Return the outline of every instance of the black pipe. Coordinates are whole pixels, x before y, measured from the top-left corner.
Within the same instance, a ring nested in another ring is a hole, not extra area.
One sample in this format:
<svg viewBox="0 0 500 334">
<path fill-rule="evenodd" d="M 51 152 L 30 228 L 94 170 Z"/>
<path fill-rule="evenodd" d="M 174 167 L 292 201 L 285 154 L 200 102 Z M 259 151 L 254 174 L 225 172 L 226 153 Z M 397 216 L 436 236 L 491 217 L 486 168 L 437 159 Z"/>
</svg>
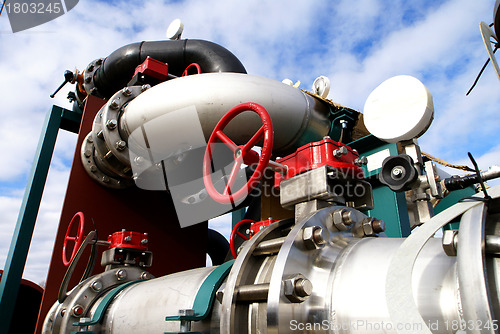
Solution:
<svg viewBox="0 0 500 334">
<path fill-rule="evenodd" d="M 106 58 L 101 66 L 95 71 L 93 79 L 98 92 L 103 97 L 108 98 L 125 86 L 131 79 L 137 66 L 143 63 L 145 59 L 149 56 L 157 60 L 167 63 L 169 73 L 177 76 L 181 76 L 186 67 L 192 63 L 199 63 L 202 73 L 223 72 L 246 73 L 245 68 L 235 55 L 220 45 L 208 41 L 200 40 L 165 40 L 167 41 L 143 42 L 130 44 L 122 47 L 113 52 Z"/>
<path fill-rule="evenodd" d="M 447 190 L 451 191 L 464 189 L 474 184 L 479 183 L 479 180 L 476 174 L 468 174 L 470 175 L 460 176 L 453 176 L 449 178 L 444 179 L 444 186 L 445 186 Z"/>
<path fill-rule="evenodd" d="M 207 252 L 211 259 L 213 265 L 220 265 L 225 262 L 226 257 L 229 252 L 230 247 L 229 243 L 225 237 L 217 231 L 208 228 Z"/>
</svg>

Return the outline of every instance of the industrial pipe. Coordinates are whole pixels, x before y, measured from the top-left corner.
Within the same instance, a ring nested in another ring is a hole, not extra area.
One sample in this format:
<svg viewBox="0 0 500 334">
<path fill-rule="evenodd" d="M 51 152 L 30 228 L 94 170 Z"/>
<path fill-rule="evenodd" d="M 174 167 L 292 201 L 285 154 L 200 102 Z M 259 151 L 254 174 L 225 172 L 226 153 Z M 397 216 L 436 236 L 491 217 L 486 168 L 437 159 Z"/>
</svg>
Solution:
<svg viewBox="0 0 500 334">
<path fill-rule="evenodd" d="M 337 212 L 350 211 L 355 220 L 364 221 L 368 217 L 353 208 L 332 206 L 314 212 L 307 218 L 297 222 L 293 219 L 276 222 L 261 230 L 243 245 L 234 263 L 225 263 L 219 267 L 199 268 L 125 286 L 120 293 L 112 292 L 95 293 L 92 289 L 92 282 L 109 280 L 111 284 L 116 284 L 116 273 L 111 270 L 80 284 L 62 304 L 56 303 L 45 322 L 46 333 L 66 333 L 87 330 L 103 333 L 160 332 L 181 332 L 187 327 L 196 332 L 232 334 L 237 333 L 401 333 L 421 334 L 466 332 L 471 333 L 497 333 L 499 314 L 497 297 L 500 290 L 498 258 L 484 253 L 485 240 L 496 238 L 500 226 L 497 200 L 500 196 L 500 186 L 490 190 L 493 200 L 488 207 L 483 201 L 460 203 L 435 216 L 408 238 L 354 237 L 355 223 L 344 231 L 339 231 L 334 222 Z M 462 214 L 458 243 L 433 237 L 433 232 Z M 277 244 L 276 251 L 264 254 L 257 251 L 265 244 Z M 85 316 L 71 313 L 76 304 L 85 309 Z M 449 256 L 442 248 L 458 247 L 457 255 Z M 305 231 L 312 229 L 321 233 L 320 239 Z M 136 268 L 113 269 L 127 271 L 132 276 Z"/>
<path fill-rule="evenodd" d="M 151 88 L 131 87 L 116 93 L 102 109 L 96 117 L 90 142 L 86 141 L 82 149 L 82 160 L 89 175 L 105 186 L 119 188 L 132 179 L 133 170 L 145 165 L 143 160 L 149 160 L 149 166 L 159 163 L 166 158 L 183 155 L 182 159 L 174 162 L 176 166 L 191 166 L 190 172 L 202 165 L 202 161 L 191 160 L 189 164 L 181 164 L 187 160 L 185 152 L 198 150 L 203 153 L 207 141 L 217 123 L 227 111 L 243 102 L 254 102 L 263 106 L 270 115 L 274 128 L 273 155 L 287 155 L 304 144 L 321 139 L 328 134 L 330 128 L 329 113 L 329 106 L 298 89 L 268 78 L 238 73 L 208 73 L 183 77 L 166 81 Z M 255 113 L 243 113 L 230 122 L 224 131 L 237 144 L 246 143 L 261 126 L 261 121 Z M 202 176 L 195 173 L 185 173 L 195 179 Z"/>
<path fill-rule="evenodd" d="M 168 40 L 164 41 L 144 42 L 133 43 L 122 47 L 113 52 L 106 58 L 92 62 L 86 69 L 83 75 L 85 79 L 84 87 L 88 94 L 92 93 L 103 97 L 108 98 L 125 86 L 131 79 L 137 66 L 143 63 L 148 56 L 168 64 L 169 73 L 179 77 L 190 63 L 197 63 L 200 67 L 202 73 L 219 72 L 225 72 L 246 73 L 245 68 L 234 54 L 220 45 L 204 40 Z M 95 91 L 91 91 L 95 86 Z"/>
</svg>

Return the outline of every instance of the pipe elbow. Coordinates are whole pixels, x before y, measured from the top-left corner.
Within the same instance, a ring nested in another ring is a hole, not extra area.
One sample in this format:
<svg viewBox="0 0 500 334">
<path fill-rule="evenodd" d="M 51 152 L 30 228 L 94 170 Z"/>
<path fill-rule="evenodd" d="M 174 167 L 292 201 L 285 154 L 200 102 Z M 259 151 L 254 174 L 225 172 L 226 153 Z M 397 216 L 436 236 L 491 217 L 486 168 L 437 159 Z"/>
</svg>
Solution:
<svg viewBox="0 0 500 334">
<path fill-rule="evenodd" d="M 141 42 L 129 44 L 117 49 L 102 61 L 102 64 L 89 66 L 85 75 L 89 80 L 85 88 L 89 94 L 94 87 L 93 94 L 108 98 L 125 86 L 131 79 L 137 66 L 144 62 L 148 56 L 168 64 L 170 74 L 180 76 L 187 66 L 193 63 L 199 63 L 202 73 L 223 72 L 246 73 L 245 68 L 236 56 L 225 48 L 215 43 L 203 40 L 167 40 L 165 41 Z"/>
</svg>

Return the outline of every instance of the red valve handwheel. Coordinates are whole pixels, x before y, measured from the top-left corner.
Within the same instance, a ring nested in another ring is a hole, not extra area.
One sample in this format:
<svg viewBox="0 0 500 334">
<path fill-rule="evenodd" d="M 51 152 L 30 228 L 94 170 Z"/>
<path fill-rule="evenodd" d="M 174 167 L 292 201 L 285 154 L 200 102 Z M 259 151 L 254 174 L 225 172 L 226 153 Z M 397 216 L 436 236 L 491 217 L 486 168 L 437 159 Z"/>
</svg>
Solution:
<svg viewBox="0 0 500 334">
<path fill-rule="evenodd" d="M 189 69 L 194 68 L 196 69 L 197 73 L 197 74 L 201 74 L 201 68 L 199 64 L 195 63 L 191 63 L 191 64 L 187 66 L 182 75 L 182 77 L 189 75 Z"/>
<path fill-rule="evenodd" d="M 203 164 L 203 181 L 208 193 L 212 199 L 222 204 L 232 204 L 241 200 L 255 188 L 262 177 L 264 170 L 268 165 L 271 156 L 273 143 L 273 128 L 271 119 L 264 107 L 256 103 L 248 102 L 236 106 L 227 112 L 217 124 L 210 137 L 205 152 Z M 228 137 L 224 134 L 223 130 L 231 120 L 239 114 L 247 111 L 252 111 L 258 114 L 261 119 L 263 124 L 245 145 L 237 145 Z M 233 151 L 234 157 L 234 163 L 222 193 L 218 192 L 214 186 L 211 177 L 212 146 L 218 139 Z M 242 163 L 249 165 L 257 163 L 255 170 L 245 185 L 240 189 L 236 191 L 232 189 L 239 173 Z M 260 155 L 251 149 L 263 138 L 263 143 Z"/>
<path fill-rule="evenodd" d="M 250 226 L 256 222 L 250 219 L 244 219 L 236 224 L 232 230 L 231 232 L 230 239 L 230 249 L 231 253 L 235 259 L 237 257 L 237 253 L 234 245 L 236 234 L 244 240 L 249 240 L 251 236 L 243 234 L 243 233 L 239 231 L 239 228 L 244 225 L 250 225 Z"/>
<path fill-rule="evenodd" d="M 63 245 L 62 256 L 62 261 L 65 266 L 69 266 L 70 264 L 84 240 L 84 235 L 83 237 L 84 229 L 84 216 L 82 212 L 77 212 L 73 217 L 68 226 L 65 236 Z M 72 241 L 75 243 L 73 247 L 70 259 L 68 261 L 67 258 L 66 253 L 68 241 Z M 78 223 L 78 231 L 76 236 L 74 237 L 69 236 L 73 225 L 77 218 L 79 218 Z"/>
</svg>

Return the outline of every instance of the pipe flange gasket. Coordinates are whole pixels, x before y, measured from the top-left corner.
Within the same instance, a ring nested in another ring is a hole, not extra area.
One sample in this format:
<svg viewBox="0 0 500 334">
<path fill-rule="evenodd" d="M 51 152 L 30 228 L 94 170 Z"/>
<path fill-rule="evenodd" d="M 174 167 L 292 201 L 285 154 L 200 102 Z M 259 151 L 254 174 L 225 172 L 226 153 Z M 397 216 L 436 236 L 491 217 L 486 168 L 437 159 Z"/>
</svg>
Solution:
<svg viewBox="0 0 500 334">
<path fill-rule="evenodd" d="M 84 83 L 83 81 L 83 86 L 88 95 L 93 95 L 98 97 L 103 98 L 103 97 L 98 91 L 97 87 L 95 87 L 94 79 L 94 75 L 97 70 L 103 63 L 104 59 L 100 58 L 91 62 L 84 71 L 83 73 Z"/>
<path fill-rule="evenodd" d="M 142 86 L 136 86 L 126 87 L 113 95 L 102 109 L 102 117 L 100 118 L 101 126 L 103 133 L 103 137 L 107 147 L 112 154 L 123 164 L 127 166 L 131 165 L 127 141 L 122 138 L 119 131 L 119 120 L 124 108 L 128 103 L 150 87 L 149 85 L 144 85 Z"/>
<path fill-rule="evenodd" d="M 101 164 L 97 164 L 95 156 L 95 148 L 93 139 L 91 134 L 88 134 L 85 139 L 82 145 L 81 150 L 81 157 L 83 166 L 86 171 L 90 177 L 99 183 L 107 187 L 117 189 L 124 189 L 129 187 L 134 184 L 133 180 L 129 179 L 117 178 L 109 175 L 103 172 Z"/>
</svg>

